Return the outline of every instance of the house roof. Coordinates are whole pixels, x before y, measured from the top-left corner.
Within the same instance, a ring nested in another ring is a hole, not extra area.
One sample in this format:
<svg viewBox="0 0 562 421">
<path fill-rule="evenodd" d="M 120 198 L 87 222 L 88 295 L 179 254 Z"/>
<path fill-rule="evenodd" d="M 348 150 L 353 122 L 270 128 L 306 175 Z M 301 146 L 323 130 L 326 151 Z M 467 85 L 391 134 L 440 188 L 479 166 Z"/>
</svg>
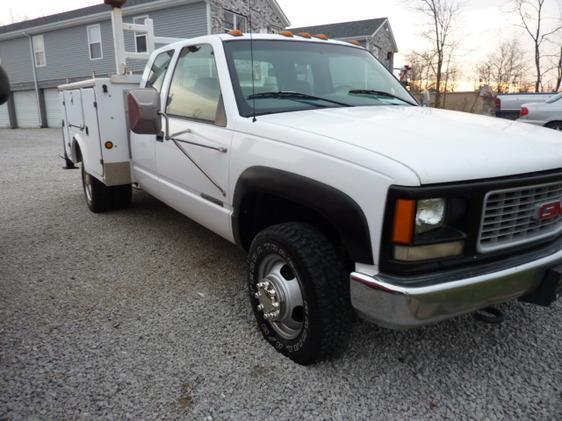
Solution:
<svg viewBox="0 0 562 421">
<path fill-rule="evenodd" d="M 38 18 L 7 25 L 0 26 L 0 35 L 15 32 L 23 31 L 37 27 L 81 18 L 102 13 L 107 13 L 109 18 L 110 7 L 100 1 L 100 4 L 69 11 L 46 16 Z M 164 2 L 161 0 L 128 0 L 124 7 L 125 10 L 129 8 L 159 1 Z M 290 23 L 283 11 L 280 7 L 276 0 L 269 0 L 275 11 L 279 13 L 281 19 L 285 21 L 287 27 Z M 170 3 L 178 3 L 178 1 L 170 1 Z"/>
<path fill-rule="evenodd" d="M 100 1 L 100 4 L 69 11 L 46 16 L 2 26 L 0 26 L 0 34 L 23 30 L 47 24 L 59 22 L 71 19 L 78 18 L 88 15 L 106 12 L 110 10 L 108 5 L 106 5 Z M 124 7 L 124 9 L 129 7 L 143 4 L 155 1 L 156 0 L 128 0 Z"/>
<path fill-rule="evenodd" d="M 372 36 L 387 20 L 387 18 L 376 18 L 372 19 L 346 22 L 305 27 L 293 28 L 289 29 L 294 33 L 303 32 L 317 34 L 321 33 L 337 39 L 344 38 L 348 38 Z"/>
</svg>

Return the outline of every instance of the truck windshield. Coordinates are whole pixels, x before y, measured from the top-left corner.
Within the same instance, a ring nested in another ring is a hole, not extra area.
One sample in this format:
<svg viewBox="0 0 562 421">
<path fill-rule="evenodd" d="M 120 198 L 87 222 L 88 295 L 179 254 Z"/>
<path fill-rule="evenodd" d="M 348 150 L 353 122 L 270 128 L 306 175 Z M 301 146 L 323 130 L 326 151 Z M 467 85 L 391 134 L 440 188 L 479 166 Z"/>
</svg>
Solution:
<svg viewBox="0 0 562 421">
<path fill-rule="evenodd" d="M 232 81 L 240 113 L 244 117 L 252 117 L 254 103 L 256 115 L 260 115 L 320 108 L 331 108 L 357 106 L 406 105 L 417 105 L 413 98 L 390 72 L 367 51 L 356 47 L 331 44 L 323 42 L 308 42 L 281 40 L 255 40 L 253 44 L 253 70 L 250 40 L 233 40 L 224 43 Z"/>
</svg>

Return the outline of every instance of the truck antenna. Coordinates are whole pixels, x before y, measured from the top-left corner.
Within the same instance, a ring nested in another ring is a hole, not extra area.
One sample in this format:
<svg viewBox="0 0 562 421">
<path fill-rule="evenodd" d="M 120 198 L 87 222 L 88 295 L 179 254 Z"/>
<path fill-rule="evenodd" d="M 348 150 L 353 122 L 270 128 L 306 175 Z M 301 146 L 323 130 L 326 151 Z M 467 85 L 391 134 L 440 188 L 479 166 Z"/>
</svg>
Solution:
<svg viewBox="0 0 562 421">
<path fill-rule="evenodd" d="M 257 121 L 256 115 L 255 96 L 255 80 L 254 57 L 253 33 L 252 22 L 252 17 L 251 0 L 248 0 L 248 18 L 250 33 L 250 43 L 251 63 L 252 85 L 252 106 L 253 116 L 252 123 Z"/>
</svg>

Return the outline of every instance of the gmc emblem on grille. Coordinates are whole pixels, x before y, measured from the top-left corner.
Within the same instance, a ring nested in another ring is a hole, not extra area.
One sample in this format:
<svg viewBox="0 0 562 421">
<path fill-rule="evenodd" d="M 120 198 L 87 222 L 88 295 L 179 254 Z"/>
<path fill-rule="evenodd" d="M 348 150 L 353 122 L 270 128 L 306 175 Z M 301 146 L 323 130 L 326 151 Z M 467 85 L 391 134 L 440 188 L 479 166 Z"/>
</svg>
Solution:
<svg viewBox="0 0 562 421">
<path fill-rule="evenodd" d="M 562 214 L 562 202 L 556 202 L 548 203 L 540 205 L 537 216 L 540 221 L 547 221 L 555 219 Z"/>
</svg>

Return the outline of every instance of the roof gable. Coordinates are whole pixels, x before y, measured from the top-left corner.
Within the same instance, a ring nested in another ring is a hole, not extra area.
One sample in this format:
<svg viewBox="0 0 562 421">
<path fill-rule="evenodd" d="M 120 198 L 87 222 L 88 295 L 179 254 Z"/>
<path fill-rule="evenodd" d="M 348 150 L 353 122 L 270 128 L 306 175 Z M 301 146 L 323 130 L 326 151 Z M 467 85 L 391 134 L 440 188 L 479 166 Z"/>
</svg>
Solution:
<svg viewBox="0 0 562 421">
<path fill-rule="evenodd" d="M 291 31 L 296 32 L 307 32 L 316 34 L 321 33 L 325 34 L 333 38 L 347 38 L 372 36 L 387 20 L 387 18 L 378 18 L 372 19 L 346 22 L 322 25 L 295 28 L 291 28 Z"/>
</svg>

